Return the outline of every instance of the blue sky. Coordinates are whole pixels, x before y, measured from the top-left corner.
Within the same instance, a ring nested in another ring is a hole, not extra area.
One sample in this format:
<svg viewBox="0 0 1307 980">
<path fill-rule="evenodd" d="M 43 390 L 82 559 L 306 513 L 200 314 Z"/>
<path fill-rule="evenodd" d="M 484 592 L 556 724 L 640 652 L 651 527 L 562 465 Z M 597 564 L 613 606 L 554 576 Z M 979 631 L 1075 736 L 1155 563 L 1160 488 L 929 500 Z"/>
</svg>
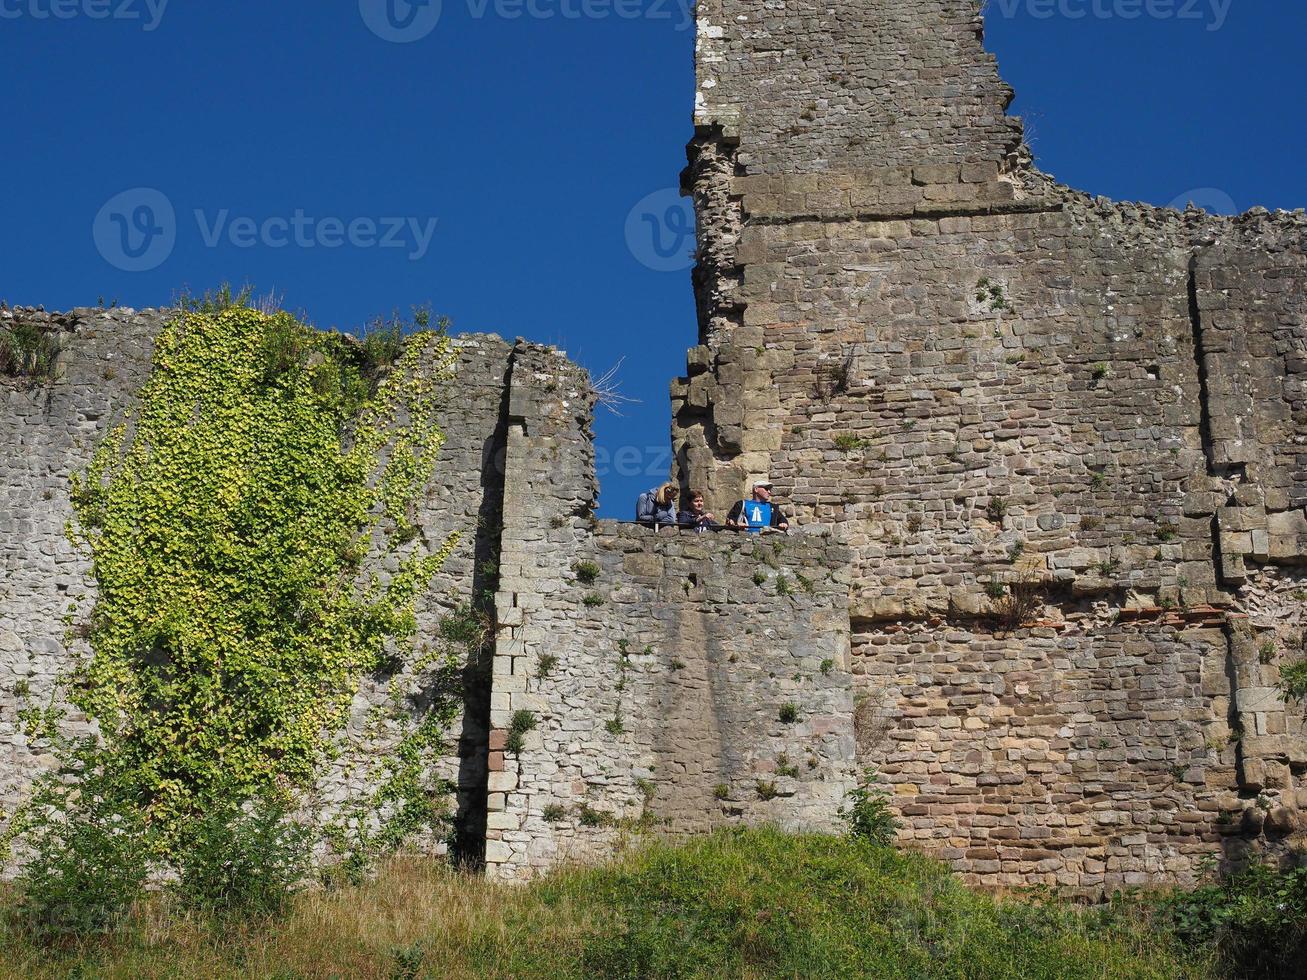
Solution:
<svg viewBox="0 0 1307 980">
<path fill-rule="evenodd" d="M 413 22 L 386 20 L 383 0 L 0 0 L 0 69 L 5 95 L 0 299 L 61 309 L 111 299 L 136 307 L 165 304 L 182 288 L 250 281 L 325 327 L 356 328 L 372 315 L 428 303 L 462 330 L 490 331 L 557 344 L 598 374 L 624 357 L 623 390 L 641 404 L 597 420 L 604 515 L 627 516 L 635 495 L 667 471 L 668 389 L 696 335 L 684 231 L 674 210 L 654 243 L 641 215 L 669 213 L 691 128 L 693 37 L 680 0 L 633 0 L 591 7 L 606 16 L 563 17 L 582 0 L 535 0 L 536 18 L 515 0 L 443 0 L 438 22 L 427 8 L 396 7 Z M 1301 171 L 1307 145 L 1307 80 L 1296 42 L 1307 29 L 1307 7 L 1261 0 L 990 0 L 989 43 L 1019 97 L 1013 111 L 1027 117 L 1039 164 L 1073 186 L 1115 197 L 1164 204 L 1187 196 L 1240 208 L 1307 206 Z M 162 199 L 175 215 L 170 234 L 139 236 Z M 1156 16 L 1128 17 L 1146 3 Z M 154 195 L 114 198 L 142 187 Z"/>
</svg>

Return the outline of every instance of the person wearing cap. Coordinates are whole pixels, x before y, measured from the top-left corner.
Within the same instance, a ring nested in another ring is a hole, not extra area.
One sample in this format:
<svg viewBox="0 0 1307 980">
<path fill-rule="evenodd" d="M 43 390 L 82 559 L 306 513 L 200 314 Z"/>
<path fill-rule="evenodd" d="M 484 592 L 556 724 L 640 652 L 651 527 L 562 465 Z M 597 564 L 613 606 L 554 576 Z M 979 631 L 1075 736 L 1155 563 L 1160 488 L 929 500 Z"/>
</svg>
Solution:
<svg viewBox="0 0 1307 980">
<path fill-rule="evenodd" d="M 788 519 L 780 507 L 772 502 L 772 484 L 767 478 L 761 478 L 753 483 L 751 499 L 737 502 L 727 516 L 727 527 L 747 530 L 751 533 L 759 533 L 765 528 L 782 531 L 788 531 L 789 527 Z"/>
</svg>

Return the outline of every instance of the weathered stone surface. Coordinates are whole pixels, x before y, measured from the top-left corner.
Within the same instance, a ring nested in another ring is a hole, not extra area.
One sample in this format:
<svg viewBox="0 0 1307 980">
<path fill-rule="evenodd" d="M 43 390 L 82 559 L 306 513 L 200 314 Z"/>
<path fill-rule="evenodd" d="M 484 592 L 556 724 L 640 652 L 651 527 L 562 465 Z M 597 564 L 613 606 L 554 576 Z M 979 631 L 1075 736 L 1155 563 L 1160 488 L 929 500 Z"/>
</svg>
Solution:
<svg viewBox="0 0 1307 980">
<path fill-rule="evenodd" d="M 721 509 L 740 496 L 751 473 L 768 472 L 799 522 L 841 527 L 853 551 L 853 649 L 861 759 L 891 773 L 910 839 L 989 883 L 1043 882 L 1099 889 L 1129 883 L 1135 875 L 1184 879 L 1232 833 L 1221 815 L 1243 810 L 1239 793 L 1297 799 L 1291 747 L 1303 744 L 1301 712 L 1285 709 L 1275 659 L 1259 662 L 1260 639 L 1195 608 L 1255 606 L 1298 623 L 1306 590 L 1268 586 L 1264 568 L 1305 562 L 1307 216 L 1257 210 L 1235 219 L 1108 202 L 1060 186 L 1034 168 L 992 58 L 982 50 L 979 6 L 969 0 L 798 0 L 774 9 L 734 0 L 699 3 L 697 130 L 684 180 L 698 207 L 700 342 L 692 369 L 708 403 L 674 403 L 677 476 Z M 995 633 L 996 596 L 1016 582 L 1035 595 L 1030 615 L 1057 627 Z M 992 840 L 1013 827 L 1031 849 L 990 855 Z M 1049 858 L 1031 853 L 1045 837 L 1059 842 Z"/>
<path fill-rule="evenodd" d="M 631 831 L 689 832 L 749 820 L 828 830 L 857 768 L 874 765 L 892 786 L 905 844 L 934 853 L 986 886 L 1042 883 L 1087 891 L 1191 879 L 1208 857 L 1286 851 L 1302 828 L 1307 748 L 1301 706 L 1284 704 L 1281 670 L 1302 655 L 1307 608 L 1307 216 L 1255 210 L 1235 219 L 1112 202 L 1065 188 L 1034 168 L 971 0 L 700 0 L 695 140 L 683 181 L 699 213 L 698 342 L 671 388 L 675 477 L 721 514 L 766 472 L 801 534 L 775 539 L 660 532 L 597 522 L 590 381 L 557 350 L 490 337 L 464 337 L 441 419 L 449 440 L 416 518 L 430 541 L 459 530 L 462 542 L 419 612 L 427 636 L 449 609 L 495 590 L 495 656 L 465 666 L 467 709 L 441 773 L 458 782 L 463 849 L 483 852 L 495 877 L 524 878 L 563 859 L 603 855 Z M 134 403 L 162 312 L 0 310 L 0 327 L 22 318 L 65 335 L 57 380 L 36 388 L 0 379 L 0 808 L 11 809 L 40 765 L 16 723 L 20 689 L 41 698 L 84 645 L 62 620 L 94 599 L 85 559 L 66 543 L 67 485 L 106 428 Z M 350 746 L 318 787 L 328 809 L 362 787 L 361 767 L 394 744 L 394 731 Z M 354 735 L 388 692 L 367 679 L 353 707 Z M 580 582 L 579 562 L 599 569 L 594 583 Z"/>
</svg>

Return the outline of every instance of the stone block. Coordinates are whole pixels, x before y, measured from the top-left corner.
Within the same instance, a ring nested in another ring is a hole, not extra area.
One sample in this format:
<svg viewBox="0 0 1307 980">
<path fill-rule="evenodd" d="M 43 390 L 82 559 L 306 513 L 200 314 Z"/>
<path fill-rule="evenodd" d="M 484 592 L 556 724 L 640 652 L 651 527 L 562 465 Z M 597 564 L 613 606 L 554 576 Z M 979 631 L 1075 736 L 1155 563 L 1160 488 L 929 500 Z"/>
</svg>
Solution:
<svg viewBox="0 0 1307 980">
<path fill-rule="evenodd" d="M 487 787 L 489 792 L 510 792 L 516 789 L 518 784 L 518 775 L 513 772 L 490 772 L 487 779 Z"/>
</svg>

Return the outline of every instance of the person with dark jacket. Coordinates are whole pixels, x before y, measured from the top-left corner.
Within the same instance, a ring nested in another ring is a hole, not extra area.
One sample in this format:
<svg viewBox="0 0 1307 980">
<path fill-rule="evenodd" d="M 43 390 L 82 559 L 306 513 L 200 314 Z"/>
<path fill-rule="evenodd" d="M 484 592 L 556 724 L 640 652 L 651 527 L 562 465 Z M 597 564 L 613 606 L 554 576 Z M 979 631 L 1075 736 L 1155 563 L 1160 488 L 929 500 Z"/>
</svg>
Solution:
<svg viewBox="0 0 1307 980">
<path fill-rule="evenodd" d="M 636 512 L 636 521 L 647 526 L 655 527 L 676 526 L 678 518 L 675 504 L 676 494 L 676 486 L 669 483 L 658 488 L 652 489 L 638 497 Z"/>
<path fill-rule="evenodd" d="M 678 524 L 684 528 L 689 528 L 699 531 L 705 531 L 716 526 L 715 517 L 710 513 L 706 512 L 704 493 L 692 490 L 688 496 L 689 508 L 685 510 L 681 510 L 678 516 Z"/>
<path fill-rule="evenodd" d="M 763 529 L 789 531 L 789 520 L 780 507 L 772 502 L 772 483 L 764 477 L 757 480 L 753 485 L 751 499 L 737 502 L 729 513 L 726 526 L 760 534 Z"/>
</svg>

